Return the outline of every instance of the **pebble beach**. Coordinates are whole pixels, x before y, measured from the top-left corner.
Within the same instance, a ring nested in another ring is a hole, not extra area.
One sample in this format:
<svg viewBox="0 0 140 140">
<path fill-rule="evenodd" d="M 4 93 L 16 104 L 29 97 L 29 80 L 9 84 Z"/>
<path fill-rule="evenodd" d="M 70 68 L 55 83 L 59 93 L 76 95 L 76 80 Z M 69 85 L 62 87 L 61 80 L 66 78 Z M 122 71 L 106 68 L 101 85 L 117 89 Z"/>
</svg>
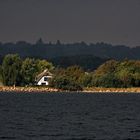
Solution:
<svg viewBox="0 0 140 140">
<path fill-rule="evenodd" d="M 61 92 L 59 91 L 63 92 L 63 90 L 53 88 L 47 87 L 19 87 L 5 86 L 1 86 L 0 88 L 0 92 L 18 92 L 16 93 L 25 92 L 29 92 L 27 93 L 34 92 L 47 92 L 45 93 L 50 92 Z M 90 88 L 84 88 L 82 92 L 85 93 L 140 93 L 140 87 L 134 88 L 103 88 L 94 87 Z M 68 92 L 70 91 L 66 91 L 64 92 Z"/>
</svg>

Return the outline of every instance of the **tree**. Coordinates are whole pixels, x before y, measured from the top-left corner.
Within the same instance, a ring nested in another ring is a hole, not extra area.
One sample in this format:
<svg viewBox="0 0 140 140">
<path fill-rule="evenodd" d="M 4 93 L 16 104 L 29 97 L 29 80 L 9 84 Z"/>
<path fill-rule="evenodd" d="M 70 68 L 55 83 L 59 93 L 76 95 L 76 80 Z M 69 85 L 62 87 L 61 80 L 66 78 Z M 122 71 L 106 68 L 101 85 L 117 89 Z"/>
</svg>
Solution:
<svg viewBox="0 0 140 140">
<path fill-rule="evenodd" d="M 53 75 L 55 75 L 52 80 L 51 82 L 51 86 L 59 89 L 67 90 L 71 90 L 75 91 L 78 90 L 82 90 L 82 78 L 84 74 L 84 71 L 78 66 L 71 66 L 66 69 L 61 69 L 63 68 L 57 69 L 55 70 L 55 74 Z"/>
<path fill-rule="evenodd" d="M 125 61 L 120 62 L 118 66 L 116 71 L 116 75 L 121 82 L 121 86 L 123 87 L 138 86 L 140 82 L 139 73 L 140 75 L 140 61 L 125 60 Z"/>
<path fill-rule="evenodd" d="M 39 38 L 39 40 L 37 40 L 36 45 L 44 45 L 44 43 L 42 39 L 43 38 Z"/>
<path fill-rule="evenodd" d="M 100 76 L 98 75 L 103 75 L 109 73 L 114 73 L 115 72 L 118 65 L 119 64 L 118 61 L 114 60 L 110 60 L 106 62 L 100 66 L 99 66 L 95 72 L 95 75 Z"/>
<path fill-rule="evenodd" d="M 60 40 L 57 40 L 56 45 L 61 45 L 61 44 Z"/>
<path fill-rule="evenodd" d="M 97 69 L 94 73 L 93 78 L 94 76 L 92 83 L 94 86 L 105 87 L 115 87 L 119 86 L 117 84 L 117 80 L 115 76 L 116 69 L 118 65 L 118 61 L 112 60 L 110 60 L 106 62 L 97 68 Z"/>
<path fill-rule="evenodd" d="M 78 91 L 82 90 L 82 86 L 81 88 L 80 84 L 77 83 L 68 77 L 66 76 L 55 76 L 50 83 L 50 86 L 60 89 L 65 90 L 74 91 Z"/>
<path fill-rule="evenodd" d="M 3 81 L 5 85 L 10 86 L 15 85 L 19 85 L 20 83 L 21 78 L 20 71 L 22 62 L 19 56 L 20 55 L 14 54 L 9 54 L 5 56 L 2 64 L 2 71 Z"/>
<path fill-rule="evenodd" d="M 137 86 L 137 88 L 140 84 L 140 61 L 138 61 L 126 60 L 118 62 L 113 60 L 109 61 L 108 61 L 102 65 L 95 71 L 94 75 L 93 84 L 94 86 L 111 87 L 133 87 Z"/>
<path fill-rule="evenodd" d="M 132 85 L 138 87 L 140 87 L 140 71 L 139 73 L 137 72 L 133 74 L 133 81 Z"/>
<path fill-rule="evenodd" d="M 33 85 L 35 80 L 36 75 L 38 71 L 37 62 L 35 59 L 27 58 L 23 61 L 21 69 L 21 73 L 23 77 L 23 84 L 26 85 Z"/>
<path fill-rule="evenodd" d="M 3 76 L 1 75 L 3 75 L 2 71 L 3 73 L 2 68 L 2 66 L 0 64 L 0 84 L 3 83 Z"/>
<path fill-rule="evenodd" d="M 43 72 L 46 68 L 47 69 L 50 71 L 54 69 L 54 68 L 53 64 L 45 60 L 41 60 L 39 59 L 35 62 L 37 62 L 37 68 L 39 73 Z"/>
<path fill-rule="evenodd" d="M 120 86 L 124 87 L 128 87 L 131 86 L 132 74 L 126 69 L 121 69 L 117 74 L 118 79 L 121 81 L 122 85 Z"/>
<path fill-rule="evenodd" d="M 82 79 L 85 73 L 81 67 L 76 65 L 68 67 L 65 71 L 65 75 L 68 77 L 70 77 L 68 78 L 73 80 L 71 81 L 74 81 L 79 84 L 83 83 L 82 82 Z"/>
<path fill-rule="evenodd" d="M 92 85 L 92 79 L 93 77 L 91 73 L 89 73 L 85 72 L 83 76 L 80 78 L 81 84 L 83 87 L 91 87 Z"/>
</svg>

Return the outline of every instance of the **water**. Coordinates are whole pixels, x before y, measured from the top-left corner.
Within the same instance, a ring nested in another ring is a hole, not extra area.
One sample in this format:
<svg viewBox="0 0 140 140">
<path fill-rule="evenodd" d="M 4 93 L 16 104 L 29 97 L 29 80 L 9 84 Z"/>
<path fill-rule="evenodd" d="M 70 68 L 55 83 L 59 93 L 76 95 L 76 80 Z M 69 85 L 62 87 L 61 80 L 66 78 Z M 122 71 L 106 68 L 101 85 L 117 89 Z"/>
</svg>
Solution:
<svg viewBox="0 0 140 140">
<path fill-rule="evenodd" d="M 58 93 L 44 94 L 37 94 L 35 93 L 29 94 L 0 93 L 0 140 L 7 140 L 11 139 L 15 140 L 135 140 L 140 139 L 140 94 L 77 94 L 79 93 L 71 94 L 62 94 Z"/>
</svg>

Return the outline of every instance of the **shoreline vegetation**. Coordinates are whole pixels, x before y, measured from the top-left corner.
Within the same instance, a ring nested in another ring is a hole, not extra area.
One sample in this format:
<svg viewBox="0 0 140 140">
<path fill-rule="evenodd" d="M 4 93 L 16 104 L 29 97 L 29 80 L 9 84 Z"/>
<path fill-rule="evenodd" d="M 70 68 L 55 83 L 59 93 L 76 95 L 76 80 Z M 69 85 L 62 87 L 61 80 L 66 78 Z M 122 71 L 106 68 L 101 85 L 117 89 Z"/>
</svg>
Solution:
<svg viewBox="0 0 140 140">
<path fill-rule="evenodd" d="M 136 88 L 132 87 L 133 88 L 103 88 L 99 87 L 85 88 L 81 91 L 71 91 L 58 89 L 54 88 L 46 87 L 22 87 L 6 86 L 1 86 L 0 88 L 0 92 L 9 92 L 13 93 L 11 92 L 18 93 L 34 93 L 32 92 L 38 93 L 40 92 L 45 93 L 60 92 L 64 92 L 68 93 L 73 92 L 94 93 L 102 93 L 100 94 L 105 93 L 140 93 L 140 87 Z"/>
<path fill-rule="evenodd" d="M 73 65 L 66 68 L 56 67 L 50 62 L 46 60 L 37 59 L 33 58 L 27 58 L 23 59 L 17 54 L 7 54 L 4 58 L 0 67 L 0 86 L 5 86 L 0 89 L 3 91 L 7 91 L 40 92 L 55 92 L 59 91 L 61 92 L 65 91 L 70 92 L 74 92 L 72 91 L 79 92 L 81 91 L 84 92 L 136 92 L 134 93 L 140 92 L 140 60 L 130 60 L 126 59 L 121 61 L 117 60 L 109 60 L 99 66 L 96 70 L 92 71 L 85 70 L 81 67 L 77 65 Z M 50 72 L 52 77 L 51 79 L 47 78 L 47 79 L 43 76 L 49 76 L 50 74 L 46 73 L 42 75 L 43 70 Z M 38 80 L 39 78 L 41 82 L 40 87 L 38 85 Z M 49 86 L 45 87 L 47 81 Z M 37 78 L 40 74 L 42 77 Z"/>
</svg>

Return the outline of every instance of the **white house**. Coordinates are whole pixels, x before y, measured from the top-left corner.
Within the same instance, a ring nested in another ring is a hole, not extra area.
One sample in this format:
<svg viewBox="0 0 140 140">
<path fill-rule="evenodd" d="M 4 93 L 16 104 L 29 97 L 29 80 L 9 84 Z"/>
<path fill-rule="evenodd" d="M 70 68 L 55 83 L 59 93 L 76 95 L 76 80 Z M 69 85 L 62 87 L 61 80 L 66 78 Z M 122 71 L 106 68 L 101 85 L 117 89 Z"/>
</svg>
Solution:
<svg viewBox="0 0 140 140">
<path fill-rule="evenodd" d="M 37 76 L 35 80 L 36 81 L 36 85 L 49 85 L 49 82 L 51 78 L 52 80 L 52 75 L 47 69 L 45 70 L 41 73 L 38 75 Z"/>
</svg>

